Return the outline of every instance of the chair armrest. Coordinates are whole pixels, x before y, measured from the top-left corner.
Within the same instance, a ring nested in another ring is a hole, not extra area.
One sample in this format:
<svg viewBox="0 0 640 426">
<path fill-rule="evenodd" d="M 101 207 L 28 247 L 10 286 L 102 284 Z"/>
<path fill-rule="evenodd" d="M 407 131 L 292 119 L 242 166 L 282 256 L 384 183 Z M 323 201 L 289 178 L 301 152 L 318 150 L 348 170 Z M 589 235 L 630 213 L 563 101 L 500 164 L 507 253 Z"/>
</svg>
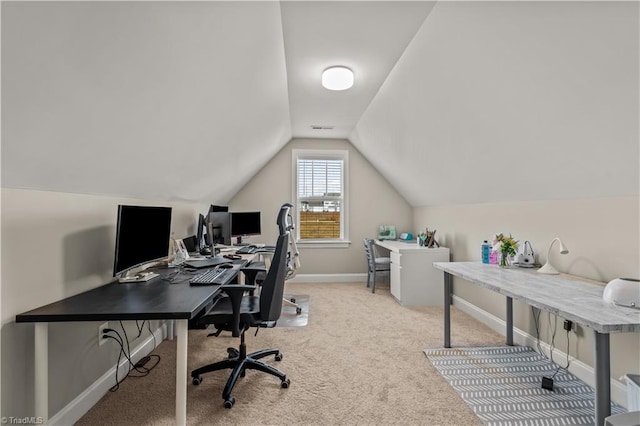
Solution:
<svg viewBox="0 0 640 426">
<path fill-rule="evenodd" d="M 242 267 L 238 270 L 242 272 L 248 271 L 249 272 L 254 271 L 259 272 L 268 270 L 264 262 L 254 262 Z"/>
<path fill-rule="evenodd" d="M 233 294 L 240 294 L 242 297 L 242 293 L 246 291 L 251 291 L 256 290 L 257 286 L 242 284 L 228 284 L 220 287 L 220 290 L 226 292 L 231 298 Z"/>
<path fill-rule="evenodd" d="M 256 262 L 257 264 L 252 267 L 252 263 L 247 266 L 240 268 L 239 271 L 244 273 L 247 278 L 247 284 L 253 285 L 257 276 L 260 272 L 267 272 L 266 264 L 260 262 Z"/>
<path fill-rule="evenodd" d="M 255 286 L 240 284 L 233 284 L 229 285 L 224 285 L 220 287 L 221 291 L 224 291 L 230 298 L 232 306 L 232 314 L 231 329 L 233 337 L 239 337 L 242 331 L 239 329 L 240 317 L 240 308 L 244 292 L 247 291 L 253 291 L 257 288 Z"/>
</svg>

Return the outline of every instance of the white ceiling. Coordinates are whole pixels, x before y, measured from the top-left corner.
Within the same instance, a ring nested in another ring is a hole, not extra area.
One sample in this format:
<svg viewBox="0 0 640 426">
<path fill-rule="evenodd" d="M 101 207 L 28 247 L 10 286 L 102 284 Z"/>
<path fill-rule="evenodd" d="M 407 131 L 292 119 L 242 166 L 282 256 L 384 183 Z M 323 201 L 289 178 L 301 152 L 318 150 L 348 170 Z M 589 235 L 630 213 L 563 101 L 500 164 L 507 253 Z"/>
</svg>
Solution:
<svg viewBox="0 0 640 426">
<path fill-rule="evenodd" d="M 293 137 L 348 138 L 412 205 L 518 200 L 638 195 L 638 102 L 638 2 L 340 2 L 241 2 L 2 2 L 2 186 L 165 200 L 225 203 Z M 344 92 L 325 91 L 319 84 L 321 70 L 340 63 L 355 70 L 356 86 Z M 312 131 L 311 125 L 335 126 L 333 130 Z"/>
<path fill-rule="evenodd" d="M 347 138 L 354 127 L 422 23 L 433 6 L 433 2 L 291 2 L 281 2 L 284 39 L 292 130 L 294 137 Z M 351 89 L 343 91 L 330 91 L 319 85 L 322 71 L 333 65 L 344 65 L 354 70 L 355 82 Z M 330 130 L 313 130 L 311 126 L 334 127 Z"/>
</svg>

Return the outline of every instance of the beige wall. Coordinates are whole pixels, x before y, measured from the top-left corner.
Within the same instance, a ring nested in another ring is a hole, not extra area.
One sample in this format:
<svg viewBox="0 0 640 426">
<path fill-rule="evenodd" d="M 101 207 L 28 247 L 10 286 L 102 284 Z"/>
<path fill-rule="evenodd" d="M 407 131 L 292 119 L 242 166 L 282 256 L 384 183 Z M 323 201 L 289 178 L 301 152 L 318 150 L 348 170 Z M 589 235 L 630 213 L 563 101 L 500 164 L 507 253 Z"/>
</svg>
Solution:
<svg viewBox="0 0 640 426">
<path fill-rule="evenodd" d="M 397 192 L 347 140 L 309 139 L 293 139 L 229 202 L 231 210 L 261 210 L 263 234 L 260 238 L 263 242 L 275 241 L 277 235 L 276 218 L 279 208 L 283 203 L 292 201 L 292 149 L 340 149 L 349 151 L 348 180 L 350 247 L 342 249 L 310 248 L 300 248 L 301 263 L 300 274 L 366 273 L 366 263 L 362 241 L 363 237 L 377 237 L 379 225 L 396 225 L 398 232 L 414 232 L 412 225 L 412 209 L 408 204 Z"/>
<path fill-rule="evenodd" d="M 554 245 L 551 255 L 552 263 L 561 272 L 605 282 L 617 277 L 640 277 L 640 244 L 639 197 L 610 198 L 520 202 L 422 207 L 414 208 L 414 224 L 419 227 L 428 226 L 438 229 L 441 244 L 450 247 L 453 261 L 480 260 L 481 242 L 497 232 L 509 233 L 522 242 L 531 241 L 538 262 L 545 262 L 549 244 L 554 237 L 560 237 L 571 253 L 561 256 Z M 628 372 L 640 372 L 640 334 L 620 333 L 611 336 L 611 369 L 612 379 Z M 504 297 L 456 278 L 454 284 L 454 293 L 469 302 L 503 319 L 505 308 Z M 571 335 L 570 354 L 592 366 L 592 332 L 588 329 L 580 328 L 577 340 L 575 334 Z M 534 336 L 535 331 L 529 306 L 515 302 L 514 307 L 514 325 Z M 557 347 L 566 352 L 566 336 L 559 318 L 555 342 Z M 549 342 L 547 314 L 543 314 L 544 341 Z"/>
<path fill-rule="evenodd" d="M 48 303 L 100 286 L 112 280 L 117 204 L 173 206 L 172 227 L 176 238 L 184 237 L 193 231 L 197 210 L 191 204 L 146 201 L 130 199 L 3 188 L 1 217 L 2 271 L 2 334 L 1 338 L 2 416 L 33 416 L 33 352 L 33 324 L 15 324 L 15 315 Z M 74 322 L 49 325 L 49 412 L 52 416 L 92 384 L 116 363 L 118 352 L 113 344 L 97 345 L 98 323 L 83 323 Z M 139 342 L 133 342 L 133 333 L 127 330 L 133 346 Z M 118 323 L 109 325 L 113 328 L 120 328 Z M 145 330 L 142 337 L 149 336 Z"/>
</svg>

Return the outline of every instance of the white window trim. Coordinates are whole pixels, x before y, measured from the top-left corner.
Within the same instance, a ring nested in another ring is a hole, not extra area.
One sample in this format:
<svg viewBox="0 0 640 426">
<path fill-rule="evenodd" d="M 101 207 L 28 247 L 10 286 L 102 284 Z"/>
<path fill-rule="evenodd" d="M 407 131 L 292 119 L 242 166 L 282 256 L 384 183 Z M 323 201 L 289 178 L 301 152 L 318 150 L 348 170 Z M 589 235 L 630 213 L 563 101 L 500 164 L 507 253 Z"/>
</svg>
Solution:
<svg viewBox="0 0 640 426">
<path fill-rule="evenodd" d="M 340 159 L 343 161 L 342 188 L 343 193 L 341 211 L 341 216 L 342 238 L 336 239 L 331 239 L 313 240 L 309 239 L 301 240 L 299 236 L 299 226 L 296 227 L 296 243 L 299 247 L 316 248 L 348 248 L 351 243 L 349 239 L 349 217 L 348 212 L 349 186 L 348 184 L 349 150 L 327 150 L 305 149 L 292 149 L 292 196 L 296 217 L 296 223 L 300 223 L 300 218 L 298 194 L 297 188 L 298 182 L 298 159 Z"/>
</svg>

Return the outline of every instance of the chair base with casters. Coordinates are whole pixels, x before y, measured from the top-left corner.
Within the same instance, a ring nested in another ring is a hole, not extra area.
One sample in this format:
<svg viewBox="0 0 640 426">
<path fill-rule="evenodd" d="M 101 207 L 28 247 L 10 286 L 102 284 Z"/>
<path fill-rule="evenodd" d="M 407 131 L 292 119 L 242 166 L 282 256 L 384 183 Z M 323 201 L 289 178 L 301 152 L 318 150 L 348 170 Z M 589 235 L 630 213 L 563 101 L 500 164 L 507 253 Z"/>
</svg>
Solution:
<svg viewBox="0 0 640 426">
<path fill-rule="evenodd" d="M 297 316 L 298 315 L 302 313 L 302 308 L 297 304 L 295 299 L 291 296 L 285 296 L 283 299 L 283 303 L 288 306 L 293 307 L 295 307 L 296 311 Z"/>
<path fill-rule="evenodd" d="M 272 355 L 277 362 L 283 360 L 283 354 L 277 349 L 264 349 L 248 354 L 246 352 L 245 335 L 243 330 L 241 337 L 241 342 L 238 349 L 232 348 L 226 349 L 230 358 L 201 367 L 191 372 L 192 382 L 195 385 L 199 385 L 202 381 L 202 374 L 220 370 L 231 369 L 233 370 L 227 381 L 222 394 L 225 408 L 232 408 L 235 402 L 235 398 L 230 394 L 240 377 L 244 377 L 246 370 L 258 370 L 274 376 L 280 379 L 282 388 L 289 388 L 290 381 L 283 372 L 261 361 L 262 358 Z"/>
</svg>

